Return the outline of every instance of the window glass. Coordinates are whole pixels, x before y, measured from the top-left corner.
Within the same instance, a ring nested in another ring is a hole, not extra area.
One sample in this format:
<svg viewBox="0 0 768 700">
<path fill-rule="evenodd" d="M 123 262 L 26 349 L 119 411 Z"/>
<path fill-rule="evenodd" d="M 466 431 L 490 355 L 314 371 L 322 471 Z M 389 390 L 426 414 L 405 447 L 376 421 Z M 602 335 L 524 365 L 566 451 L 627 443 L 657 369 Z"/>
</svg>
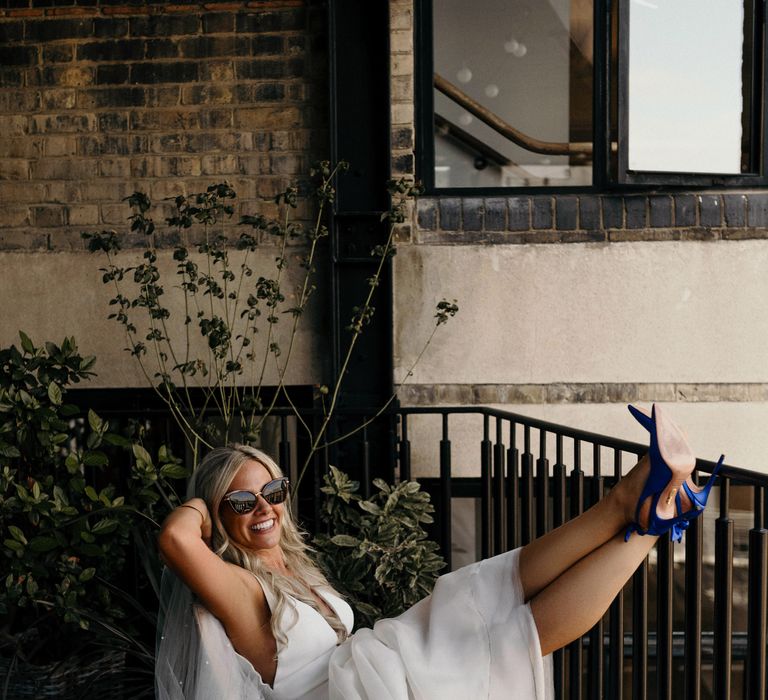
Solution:
<svg viewBox="0 0 768 700">
<path fill-rule="evenodd" d="M 745 0 L 631 0 L 629 10 L 628 144 L 628 169 L 634 171 L 729 174 L 746 172 L 750 169 L 748 146 L 751 57 L 745 61 Z"/>
<path fill-rule="evenodd" d="M 433 0 L 435 148 L 435 187 L 583 186 L 592 184 L 593 5 L 589 0 Z"/>
</svg>

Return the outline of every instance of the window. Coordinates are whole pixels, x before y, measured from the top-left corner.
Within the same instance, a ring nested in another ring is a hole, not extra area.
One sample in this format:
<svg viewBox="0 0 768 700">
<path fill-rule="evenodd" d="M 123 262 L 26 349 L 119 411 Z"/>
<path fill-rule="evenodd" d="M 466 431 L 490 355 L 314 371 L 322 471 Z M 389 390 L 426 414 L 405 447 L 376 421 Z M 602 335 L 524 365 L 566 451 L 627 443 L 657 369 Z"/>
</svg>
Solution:
<svg viewBox="0 0 768 700">
<path fill-rule="evenodd" d="M 522 188 L 596 189 L 619 184 L 718 185 L 764 185 L 763 120 L 763 4 L 754 0 L 448 0 L 427 0 L 417 4 L 417 67 L 419 84 L 420 176 L 431 190 Z"/>
</svg>

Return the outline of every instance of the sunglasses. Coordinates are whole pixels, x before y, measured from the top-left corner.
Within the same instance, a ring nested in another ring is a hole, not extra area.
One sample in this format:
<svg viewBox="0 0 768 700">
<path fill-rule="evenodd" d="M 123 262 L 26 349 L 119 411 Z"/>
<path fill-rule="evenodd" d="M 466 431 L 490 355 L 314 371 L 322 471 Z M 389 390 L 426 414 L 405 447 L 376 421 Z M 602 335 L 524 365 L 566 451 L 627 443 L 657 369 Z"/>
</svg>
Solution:
<svg viewBox="0 0 768 700">
<path fill-rule="evenodd" d="M 237 515 L 243 515 L 249 513 L 255 509 L 259 495 L 270 505 L 276 505 L 284 502 L 288 496 L 290 480 L 286 477 L 282 477 L 268 482 L 264 486 L 260 492 L 256 493 L 245 490 L 239 490 L 228 493 L 223 497 L 222 501 L 227 501 Z"/>
</svg>

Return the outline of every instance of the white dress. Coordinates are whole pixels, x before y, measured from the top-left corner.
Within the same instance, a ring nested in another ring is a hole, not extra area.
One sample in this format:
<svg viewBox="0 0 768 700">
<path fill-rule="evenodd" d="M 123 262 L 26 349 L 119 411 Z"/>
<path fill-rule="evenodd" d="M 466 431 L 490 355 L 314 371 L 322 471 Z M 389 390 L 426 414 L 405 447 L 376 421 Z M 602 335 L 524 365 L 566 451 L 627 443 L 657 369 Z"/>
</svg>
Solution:
<svg viewBox="0 0 768 700">
<path fill-rule="evenodd" d="M 251 664 L 233 649 L 218 619 L 199 606 L 194 606 L 200 646 L 174 660 L 168 649 L 178 650 L 181 645 L 167 638 L 174 631 L 167 628 L 158 649 L 156 687 L 159 700 L 211 700 L 218 698 L 284 700 L 527 700 L 553 700 L 551 657 L 542 657 L 537 632 L 529 605 L 524 603 L 518 570 L 519 549 L 513 551 L 463 568 L 439 578 L 432 594 L 398 617 L 378 621 L 372 629 L 361 629 L 337 647 L 336 634 L 316 610 L 298 600 L 285 616 L 287 643 L 278 653 L 276 676 L 272 687 L 263 683 Z M 348 605 L 331 591 L 317 590 L 350 630 L 353 615 Z M 193 668 L 174 671 L 169 681 L 167 670 L 180 662 Z"/>
</svg>

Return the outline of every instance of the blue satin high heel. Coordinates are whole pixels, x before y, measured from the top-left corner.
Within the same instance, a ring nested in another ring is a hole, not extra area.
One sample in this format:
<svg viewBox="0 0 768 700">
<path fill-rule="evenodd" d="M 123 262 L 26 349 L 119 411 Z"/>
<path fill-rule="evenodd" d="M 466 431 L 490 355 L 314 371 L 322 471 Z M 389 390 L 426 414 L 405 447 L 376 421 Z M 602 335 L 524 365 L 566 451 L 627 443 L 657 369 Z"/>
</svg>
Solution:
<svg viewBox="0 0 768 700">
<path fill-rule="evenodd" d="M 721 455 L 712 473 L 705 486 L 694 491 L 689 484 L 690 477 L 683 484 L 683 488 L 687 496 L 693 505 L 693 508 L 682 513 L 681 516 L 689 521 L 699 516 L 705 509 L 711 489 L 715 482 L 724 460 L 724 455 Z M 651 433 L 654 431 L 654 419 L 642 410 L 630 405 L 628 408 L 637 421 Z"/>
<path fill-rule="evenodd" d="M 673 471 L 662 456 L 657 433 L 656 418 L 656 409 L 655 404 L 650 417 L 632 406 L 628 407 L 633 416 L 650 431 L 650 446 L 649 450 L 650 472 L 638 501 L 636 509 L 635 521 L 628 526 L 625 536 L 625 541 L 629 540 L 633 532 L 643 535 L 652 535 L 659 536 L 669 532 L 671 540 L 679 543 L 690 521 L 682 516 L 682 504 L 679 491 L 674 493 L 676 516 L 672 518 L 661 518 L 657 513 L 657 507 L 662 494 L 674 477 Z M 649 497 L 651 500 L 647 528 L 640 525 L 640 513 L 642 506 Z M 672 497 L 668 497 L 667 501 L 668 505 Z M 678 464 L 674 467 L 680 468 Z"/>
</svg>

